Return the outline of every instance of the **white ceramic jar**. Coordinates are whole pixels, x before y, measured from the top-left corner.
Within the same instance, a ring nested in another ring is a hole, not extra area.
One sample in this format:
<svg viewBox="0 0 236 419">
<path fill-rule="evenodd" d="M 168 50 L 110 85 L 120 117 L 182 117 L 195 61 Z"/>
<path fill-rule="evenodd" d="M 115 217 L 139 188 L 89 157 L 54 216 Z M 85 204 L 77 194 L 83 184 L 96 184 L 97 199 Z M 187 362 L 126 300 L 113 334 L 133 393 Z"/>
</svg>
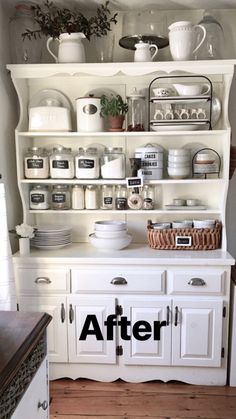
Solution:
<svg viewBox="0 0 236 419">
<path fill-rule="evenodd" d="M 87 185 L 85 192 L 85 208 L 89 210 L 93 210 L 98 209 L 98 191 L 97 186 L 91 185 Z"/>
<path fill-rule="evenodd" d="M 72 199 L 72 209 L 75 209 L 80 210 L 84 209 L 85 204 L 84 193 L 84 189 L 82 185 L 74 185 L 72 188 L 71 201 Z"/>
<path fill-rule="evenodd" d="M 162 179 L 163 175 L 163 148 L 157 144 L 146 144 L 145 146 L 137 148 L 135 152 L 135 158 L 141 158 L 141 166 L 143 178 L 147 180 L 157 180 Z"/>
<path fill-rule="evenodd" d="M 206 29 L 201 25 L 195 25 L 189 21 L 178 21 L 180 22 L 175 22 L 169 26 L 169 44 L 171 53 L 173 60 L 189 60 L 193 59 L 194 54 L 200 47 L 204 41 L 206 36 Z M 197 28 L 202 31 L 202 38 L 198 41 L 198 45 L 196 45 L 197 37 Z"/>
<path fill-rule="evenodd" d="M 92 94 L 87 97 L 81 97 L 76 99 L 77 124 L 77 132 L 100 132 L 104 130 L 103 125 L 103 119 L 100 114 L 101 110 L 101 97 L 94 97 Z"/>
</svg>

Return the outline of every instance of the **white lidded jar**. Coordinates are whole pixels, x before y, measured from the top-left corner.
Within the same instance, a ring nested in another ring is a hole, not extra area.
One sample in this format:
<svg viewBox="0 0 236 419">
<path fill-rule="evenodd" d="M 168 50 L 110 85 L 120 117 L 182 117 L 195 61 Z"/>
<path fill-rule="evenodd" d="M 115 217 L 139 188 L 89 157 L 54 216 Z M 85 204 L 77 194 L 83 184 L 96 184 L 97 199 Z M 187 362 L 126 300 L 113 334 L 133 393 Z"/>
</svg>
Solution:
<svg viewBox="0 0 236 419">
<path fill-rule="evenodd" d="M 104 130 L 103 125 L 103 119 L 100 114 L 101 110 L 101 97 L 94 97 L 94 95 L 90 95 L 86 97 L 81 97 L 76 99 L 77 124 L 77 132 L 100 132 Z"/>
<path fill-rule="evenodd" d="M 85 203 L 84 193 L 84 189 L 82 185 L 74 185 L 72 188 L 72 198 L 71 196 L 72 202 L 72 209 L 75 209 L 80 210 L 84 209 Z"/>
<path fill-rule="evenodd" d="M 75 157 L 75 174 L 76 178 L 81 179 L 95 179 L 99 178 L 100 172 L 98 149 L 96 147 L 92 147 L 84 148 L 80 147 L 78 153 Z"/>
<path fill-rule="evenodd" d="M 36 147 L 30 147 L 24 157 L 24 170 L 25 178 L 34 179 L 45 179 L 49 177 L 49 163 L 48 154 L 46 150 L 47 149 Z"/>
<path fill-rule="evenodd" d="M 97 186 L 91 185 L 87 185 L 85 193 L 85 208 L 91 210 L 98 209 L 98 190 Z"/>
<path fill-rule="evenodd" d="M 157 144 L 147 144 L 144 146 L 140 147 L 135 150 L 135 158 L 141 158 L 141 166 L 143 177 L 143 179 L 148 180 L 157 180 L 162 179 L 163 175 L 163 148 Z"/>
<path fill-rule="evenodd" d="M 51 178 L 58 179 L 72 179 L 74 176 L 74 160 L 71 148 L 66 148 L 60 145 L 59 145 L 55 147 L 54 147 L 52 152 L 50 156 L 50 174 Z"/>
<path fill-rule="evenodd" d="M 104 154 L 101 160 L 101 174 L 102 178 L 107 179 L 121 179 L 125 178 L 125 156 L 121 147 L 109 147 L 104 149 Z"/>
<path fill-rule="evenodd" d="M 47 210 L 49 207 L 49 195 L 48 186 L 46 185 L 34 185 L 30 192 L 30 209 L 37 210 Z"/>
</svg>

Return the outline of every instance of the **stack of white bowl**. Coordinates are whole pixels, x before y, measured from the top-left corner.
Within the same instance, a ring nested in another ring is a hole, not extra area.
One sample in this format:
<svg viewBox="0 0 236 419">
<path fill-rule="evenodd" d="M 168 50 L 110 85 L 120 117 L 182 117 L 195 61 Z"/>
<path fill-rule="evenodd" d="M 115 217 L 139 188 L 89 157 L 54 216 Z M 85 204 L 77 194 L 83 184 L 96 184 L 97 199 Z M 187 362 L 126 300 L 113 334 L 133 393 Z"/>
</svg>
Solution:
<svg viewBox="0 0 236 419">
<path fill-rule="evenodd" d="M 95 222 L 95 232 L 89 235 L 89 239 L 91 244 L 98 249 L 103 250 L 111 251 L 116 250 L 120 250 L 126 247 L 130 244 L 132 240 L 132 236 L 128 234 L 127 229 L 127 225 L 125 221 L 120 221 L 109 220 L 105 221 L 99 221 Z"/>
<path fill-rule="evenodd" d="M 173 178 L 174 179 L 183 179 L 189 177 L 191 172 L 191 167 L 190 150 L 188 149 L 181 148 L 179 149 L 170 149 L 168 155 L 168 165 L 167 169 L 169 177 Z"/>
</svg>

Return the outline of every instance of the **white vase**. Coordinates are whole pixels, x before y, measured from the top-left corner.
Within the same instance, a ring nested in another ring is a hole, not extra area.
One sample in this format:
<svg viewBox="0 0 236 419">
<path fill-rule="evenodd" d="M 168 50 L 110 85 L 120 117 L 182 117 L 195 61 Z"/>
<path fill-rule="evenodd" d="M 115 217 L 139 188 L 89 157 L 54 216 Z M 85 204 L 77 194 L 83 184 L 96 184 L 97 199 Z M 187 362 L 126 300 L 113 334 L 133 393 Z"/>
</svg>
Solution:
<svg viewBox="0 0 236 419">
<path fill-rule="evenodd" d="M 19 241 L 19 251 L 21 255 L 26 255 L 30 253 L 30 242 L 29 238 L 20 238 Z"/>
<path fill-rule="evenodd" d="M 85 51 L 84 46 L 82 43 L 82 39 L 86 38 L 83 33 L 75 33 L 67 34 L 69 33 L 64 33 L 59 36 L 59 39 L 55 40 L 59 42 L 58 55 L 57 57 L 50 49 L 50 43 L 54 40 L 51 36 L 47 41 L 47 48 L 49 52 L 53 57 L 57 63 L 82 63 L 86 61 L 85 56 Z"/>
</svg>

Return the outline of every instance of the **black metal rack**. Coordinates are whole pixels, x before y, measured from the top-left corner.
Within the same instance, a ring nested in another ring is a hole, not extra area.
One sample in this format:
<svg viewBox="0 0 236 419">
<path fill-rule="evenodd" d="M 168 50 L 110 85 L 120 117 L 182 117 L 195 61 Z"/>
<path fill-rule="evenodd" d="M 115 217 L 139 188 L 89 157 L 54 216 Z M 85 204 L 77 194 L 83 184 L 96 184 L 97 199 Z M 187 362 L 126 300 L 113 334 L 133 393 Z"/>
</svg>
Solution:
<svg viewBox="0 0 236 419">
<path fill-rule="evenodd" d="M 178 127 L 182 125 L 186 127 L 189 125 L 200 126 L 204 129 L 207 127 L 208 131 L 212 129 L 211 114 L 212 116 L 212 95 L 213 91 L 212 84 L 211 80 L 207 77 L 202 75 L 191 75 L 189 74 L 177 75 L 172 74 L 170 75 L 159 76 L 153 79 L 149 85 L 148 95 L 149 99 L 148 108 L 148 115 L 149 131 L 151 131 L 153 127 L 159 127 L 168 126 L 173 128 Z M 198 119 L 179 119 L 175 118 L 171 119 L 151 119 L 151 108 L 152 104 L 156 103 L 167 104 L 167 103 L 171 105 L 183 103 L 184 105 L 192 103 L 205 103 L 209 103 L 208 112 L 209 117 Z M 163 85 L 163 80 L 168 82 L 170 88 L 173 84 L 182 79 L 184 83 L 184 79 L 197 79 L 197 83 L 201 82 L 202 80 L 206 81 L 209 86 L 209 92 L 207 95 L 189 96 L 178 95 L 174 96 L 153 96 L 151 93 L 153 88 L 160 87 Z M 161 84 L 157 85 L 159 81 Z"/>
</svg>

